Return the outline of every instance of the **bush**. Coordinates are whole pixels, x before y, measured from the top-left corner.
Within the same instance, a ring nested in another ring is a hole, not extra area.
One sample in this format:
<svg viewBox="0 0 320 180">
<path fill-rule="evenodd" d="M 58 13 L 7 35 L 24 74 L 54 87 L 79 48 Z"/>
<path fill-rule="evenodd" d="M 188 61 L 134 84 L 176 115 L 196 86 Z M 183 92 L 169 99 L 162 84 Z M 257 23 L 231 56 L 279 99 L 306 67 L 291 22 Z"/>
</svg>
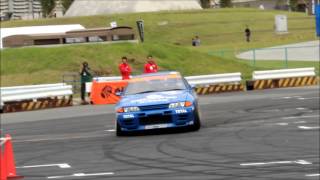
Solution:
<svg viewBox="0 0 320 180">
<path fill-rule="evenodd" d="M 201 3 L 202 8 L 210 8 L 210 0 L 202 0 L 200 1 Z"/>
<path fill-rule="evenodd" d="M 232 1 L 230 0 L 221 0 L 220 3 L 220 7 L 224 8 L 227 7 L 232 7 Z"/>
<path fill-rule="evenodd" d="M 290 8 L 292 11 L 296 11 L 297 9 L 298 4 L 298 0 L 290 0 L 289 3 Z"/>
</svg>

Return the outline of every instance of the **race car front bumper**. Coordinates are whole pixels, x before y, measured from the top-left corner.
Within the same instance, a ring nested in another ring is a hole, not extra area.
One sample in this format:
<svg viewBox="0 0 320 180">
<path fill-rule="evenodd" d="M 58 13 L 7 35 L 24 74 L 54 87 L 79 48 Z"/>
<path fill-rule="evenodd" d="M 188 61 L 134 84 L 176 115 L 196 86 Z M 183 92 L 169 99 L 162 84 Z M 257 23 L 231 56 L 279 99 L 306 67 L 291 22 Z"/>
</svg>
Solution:
<svg viewBox="0 0 320 180">
<path fill-rule="evenodd" d="M 171 128 L 178 127 L 189 126 L 194 124 L 195 116 L 195 108 L 192 106 L 186 107 L 173 109 L 155 110 L 137 112 L 125 113 L 117 113 L 117 121 L 120 126 L 122 131 L 134 131 L 154 129 L 165 128 Z"/>
</svg>

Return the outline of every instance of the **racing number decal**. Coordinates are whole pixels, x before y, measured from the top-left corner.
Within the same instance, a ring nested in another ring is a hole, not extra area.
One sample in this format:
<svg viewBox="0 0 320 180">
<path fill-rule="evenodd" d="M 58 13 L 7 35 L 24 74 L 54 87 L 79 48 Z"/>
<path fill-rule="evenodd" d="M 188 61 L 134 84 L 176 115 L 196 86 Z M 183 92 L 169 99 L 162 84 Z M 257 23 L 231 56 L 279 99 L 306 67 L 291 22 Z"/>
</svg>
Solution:
<svg viewBox="0 0 320 180">
<path fill-rule="evenodd" d="M 183 109 L 179 109 L 174 111 L 178 114 L 183 113 L 187 113 L 187 110 Z"/>
</svg>

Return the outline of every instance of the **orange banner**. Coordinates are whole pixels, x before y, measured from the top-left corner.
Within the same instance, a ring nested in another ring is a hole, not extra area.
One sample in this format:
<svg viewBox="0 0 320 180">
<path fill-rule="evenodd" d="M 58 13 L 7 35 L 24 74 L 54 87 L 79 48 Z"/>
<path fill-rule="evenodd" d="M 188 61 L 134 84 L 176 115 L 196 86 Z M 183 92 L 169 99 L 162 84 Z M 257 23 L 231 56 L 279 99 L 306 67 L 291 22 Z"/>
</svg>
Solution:
<svg viewBox="0 0 320 180">
<path fill-rule="evenodd" d="M 91 95 L 90 93 L 91 102 L 96 105 L 111 104 L 115 104 L 119 101 L 121 97 L 116 95 L 117 92 L 122 92 L 127 85 L 127 81 L 123 81 L 105 82 L 98 82 L 94 81 L 92 82 Z"/>
</svg>

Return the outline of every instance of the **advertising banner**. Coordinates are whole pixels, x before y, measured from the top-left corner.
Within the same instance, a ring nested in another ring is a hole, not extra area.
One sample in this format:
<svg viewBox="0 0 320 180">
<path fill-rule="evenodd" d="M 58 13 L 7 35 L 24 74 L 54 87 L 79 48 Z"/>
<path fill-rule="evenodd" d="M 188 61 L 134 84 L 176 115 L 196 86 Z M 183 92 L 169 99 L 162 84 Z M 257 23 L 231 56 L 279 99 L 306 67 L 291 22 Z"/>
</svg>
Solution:
<svg viewBox="0 0 320 180">
<path fill-rule="evenodd" d="M 101 82 L 93 81 L 92 83 L 92 87 L 90 97 L 92 103 L 96 105 L 111 104 L 116 104 L 120 99 L 119 93 L 121 93 L 127 85 L 127 81 L 123 81 L 105 82 Z"/>
</svg>

